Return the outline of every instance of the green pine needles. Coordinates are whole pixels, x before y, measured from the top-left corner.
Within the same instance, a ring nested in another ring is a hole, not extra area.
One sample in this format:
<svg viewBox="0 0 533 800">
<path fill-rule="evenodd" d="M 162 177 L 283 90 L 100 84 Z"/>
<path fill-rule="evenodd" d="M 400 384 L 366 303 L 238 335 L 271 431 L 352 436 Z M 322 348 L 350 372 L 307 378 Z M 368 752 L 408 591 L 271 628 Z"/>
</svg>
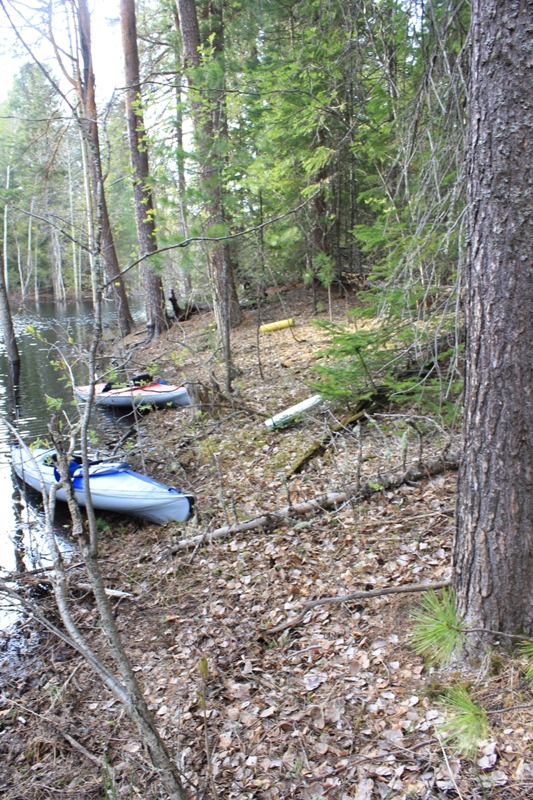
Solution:
<svg viewBox="0 0 533 800">
<path fill-rule="evenodd" d="M 446 665 L 460 655 L 468 628 L 458 616 L 454 591 L 450 588 L 444 588 L 439 596 L 433 591 L 426 592 L 411 617 L 414 623 L 411 639 L 415 651 L 425 659 L 428 664 Z M 467 687 L 463 684 L 458 684 L 447 689 L 443 697 L 443 704 L 448 718 L 440 729 L 443 742 L 451 745 L 456 752 L 465 757 L 475 757 L 480 741 L 489 738 L 490 729 L 484 709 L 473 700 Z M 533 643 L 530 651 L 533 658 Z"/>
<path fill-rule="evenodd" d="M 372 317 L 375 309 L 361 308 L 349 313 L 358 329 L 349 324 L 342 325 L 318 319 L 315 324 L 328 332 L 330 345 L 321 352 L 321 363 L 316 366 L 318 380 L 314 387 L 324 398 L 344 403 L 360 399 L 377 389 L 397 404 L 417 407 L 423 412 L 439 416 L 448 424 L 454 424 L 461 408 L 457 400 L 463 384 L 455 366 L 461 345 L 456 349 L 448 340 L 449 333 L 444 332 L 436 343 L 434 330 L 421 331 L 417 326 L 403 321 L 383 321 Z M 366 319 L 370 311 L 372 318 Z"/>
<path fill-rule="evenodd" d="M 525 678 L 529 683 L 533 683 L 533 641 L 523 641 L 519 646 L 520 655 L 527 660 L 525 672 Z"/>
<path fill-rule="evenodd" d="M 458 616 L 456 609 L 455 594 L 452 588 L 444 588 L 439 597 L 433 590 L 424 594 L 417 608 L 411 616 L 414 623 L 411 639 L 415 651 L 425 659 L 428 664 L 447 665 L 460 654 L 467 629 L 465 625 Z"/>
<path fill-rule="evenodd" d="M 484 709 L 473 700 L 467 687 L 463 684 L 458 684 L 449 688 L 444 699 L 444 704 L 448 717 L 440 731 L 443 735 L 442 740 L 452 746 L 454 750 L 463 756 L 470 758 L 475 757 L 480 742 L 490 737 L 490 729 Z"/>
</svg>

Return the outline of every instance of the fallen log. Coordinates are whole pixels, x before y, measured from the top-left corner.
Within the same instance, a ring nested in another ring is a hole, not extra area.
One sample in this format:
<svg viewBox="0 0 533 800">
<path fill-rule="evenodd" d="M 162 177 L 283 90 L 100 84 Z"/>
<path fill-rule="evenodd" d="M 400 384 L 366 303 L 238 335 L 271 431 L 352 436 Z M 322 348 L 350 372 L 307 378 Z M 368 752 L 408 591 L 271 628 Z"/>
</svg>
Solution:
<svg viewBox="0 0 533 800">
<path fill-rule="evenodd" d="M 438 582 L 423 584 L 409 584 L 401 586 L 385 587 L 380 589 L 365 591 L 361 590 L 347 595 L 340 595 L 316 599 L 305 604 L 300 613 L 273 628 L 265 628 L 261 629 L 261 633 L 270 635 L 281 632 L 289 628 L 294 627 L 301 623 L 310 610 L 320 605 L 339 604 L 350 602 L 354 600 L 368 599 L 391 594 L 404 593 L 410 593 L 440 589 L 451 585 L 451 581 Z"/>
<path fill-rule="evenodd" d="M 447 469 L 458 469 L 459 453 L 455 452 L 430 459 L 412 466 L 406 472 L 381 475 L 361 486 L 348 486 L 345 491 L 327 493 L 305 502 L 286 506 L 244 522 L 225 526 L 213 531 L 180 540 L 170 548 L 170 554 L 176 554 L 179 550 L 194 547 L 199 544 L 210 543 L 216 539 L 257 528 L 271 527 L 277 523 L 296 515 L 300 516 L 311 513 L 318 513 L 326 508 L 342 504 L 352 500 L 361 501 L 367 499 L 377 492 L 387 489 L 394 489 L 406 483 L 419 481 L 423 478 L 442 473 Z"/>
</svg>

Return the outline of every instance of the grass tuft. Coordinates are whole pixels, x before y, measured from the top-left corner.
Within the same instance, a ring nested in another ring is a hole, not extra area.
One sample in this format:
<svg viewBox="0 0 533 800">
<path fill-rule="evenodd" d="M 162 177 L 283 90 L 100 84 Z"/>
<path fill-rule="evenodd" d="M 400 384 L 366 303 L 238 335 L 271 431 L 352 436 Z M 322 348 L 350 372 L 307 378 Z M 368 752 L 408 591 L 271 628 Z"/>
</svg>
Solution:
<svg viewBox="0 0 533 800">
<path fill-rule="evenodd" d="M 446 665 L 456 656 L 460 654 L 462 648 L 466 627 L 457 615 L 454 590 L 443 588 L 440 597 L 432 590 L 424 594 L 418 606 L 411 615 L 414 624 L 411 639 L 412 644 L 416 652 L 420 655 L 430 664 Z"/>
</svg>

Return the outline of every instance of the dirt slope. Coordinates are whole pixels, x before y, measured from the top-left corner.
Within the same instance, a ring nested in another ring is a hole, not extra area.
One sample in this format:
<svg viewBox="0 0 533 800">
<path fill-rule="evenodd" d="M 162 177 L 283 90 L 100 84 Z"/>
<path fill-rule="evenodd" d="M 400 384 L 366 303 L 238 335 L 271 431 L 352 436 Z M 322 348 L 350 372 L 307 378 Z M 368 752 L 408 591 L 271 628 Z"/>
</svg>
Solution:
<svg viewBox="0 0 533 800">
<path fill-rule="evenodd" d="M 298 626 L 272 638 L 267 631 L 297 611 L 309 599 L 367 589 L 449 579 L 456 473 L 450 472 L 389 492 L 379 491 L 366 503 L 347 503 L 309 517 L 298 517 L 210 543 L 209 530 L 367 479 L 379 489 L 380 476 L 407 467 L 457 439 L 452 431 L 419 440 L 414 430 L 406 437 L 405 410 L 385 409 L 372 426 L 338 433 L 327 452 L 289 481 L 284 474 L 295 458 L 330 425 L 338 410 L 325 405 L 285 431 L 267 432 L 263 418 L 312 394 L 313 370 L 324 335 L 312 325 L 309 296 L 296 288 L 268 306 L 262 320 L 294 316 L 296 328 L 260 336 L 260 375 L 256 314 L 248 312 L 245 325 L 233 334 L 237 395 L 233 407 L 192 419 L 190 409 L 170 409 L 143 417 L 140 440 L 128 454 L 154 476 L 196 493 L 198 514 L 186 525 L 153 526 L 111 516 L 102 519 L 102 561 L 108 584 L 133 596 L 116 602 L 116 614 L 130 654 L 159 727 L 182 770 L 192 797 L 210 797 L 204 725 L 207 730 L 212 771 L 220 798 L 375 800 L 382 798 L 524 798 L 533 794 L 531 696 L 520 662 L 496 655 L 470 674 L 428 669 L 410 646 L 410 614 L 418 595 L 388 596 L 366 601 L 318 607 Z M 163 797 L 133 727 L 75 653 L 28 626 L 25 652 L 16 663 L 5 655 L 0 706 L 0 796 L 10 798 Z M 209 314 L 174 327 L 163 341 L 135 350 L 135 369 L 154 365 L 169 380 L 199 380 L 210 386 L 212 372 L 222 385 L 222 367 L 210 348 Z M 490 734 L 473 759 L 460 759 L 438 733 L 445 716 L 441 701 L 443 687 L 458 680 L 469 680 L 475 696 L 489 712 Z M 79 623 L 97 647 L 102 642 L 91 594 L 75 593 Z M 208 533 L 201 548 L 176 551 L 176 541 L 200 533 Z M 196 665 L 203 654 L 209 662 L 209 677 L 206 689 Z M 337 300 L 333 317 L 344 320 L 348 301 Z M 84 579 L 82 570 L 73 572 L 73 584 Z M 52 600 L 45 595 L 42 606 L 52 609 Z M 206 710 L 199 699 L 206 692 Z"/>
</svg>

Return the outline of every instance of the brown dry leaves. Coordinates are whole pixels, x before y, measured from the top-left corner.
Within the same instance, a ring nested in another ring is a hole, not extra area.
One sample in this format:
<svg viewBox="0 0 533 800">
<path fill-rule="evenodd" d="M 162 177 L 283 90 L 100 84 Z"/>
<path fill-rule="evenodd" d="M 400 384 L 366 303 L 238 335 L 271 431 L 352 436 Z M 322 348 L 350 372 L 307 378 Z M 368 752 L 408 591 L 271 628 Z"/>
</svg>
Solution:
<svg viewBox="0 0 533 800">
<path fill-rule="evenodd" d="M 221 798 L 372 800 L 389 798 L 526 797 L 533 784 L 532 729 L 528 710 L 491 716 L 494 739 L 482 745 L 476 765 L 458 760 L 435 737 L 444 715 L 437 694 L 454 676 L 427 672 L 409 645 L 409 612 L 417 596 L 389 596 L 343 606 L 322 606 L 308 613 L 305 624 L 272 641 L 260 632 L 297 613 L 309 599 L 414 582 L 448 579 L 456 476 L 449 474 L 392 492 L 376 494 L 367 504 L 336 510 L 201 547 L 191 562 L 191 553 L 172 554 L 173 542 L 185 535 L 183 526 L 142 527 L 119 520 L 101 546 L 107 585 L 133 593 L 134 599 L 116 603 L 117 619 L 146 698 L 170 750 L 183 771 L 191 796 L 209 796 L 204 731 L 206 717 L 212 768 Z M 379 427 L 336 437 L 327 453 L 287 483 L 283 471 L 332 421 L 326 407 L 285 432 L 267 432 L 260 420 L 236 409 L 223 418 L 192 426 L 188 409 L 152 414 L 143 421 L 144 456 L 152 475 L 196 493 L 199 515 L 184 530 L 191 535 L 312 497 L 326 490 L 337 490 L 357 479 L 375 479 L 419 458 L 418 440 L 410 439 L 407 457 L 402 446 L 402 414 L 379 420 Z M 52 718 L 94 754 L 106 758 L 113 772 L 118 797 L 160 798 L 153 771 L 130 722 L 83 664 L 61 690 L 78 665 L 78 657 L 68 652 L 58 661 L 58 644 L 44 639 L 20 674 L 6 676 L 0 710 L 0 736 L 6 798 L 98 797 L 99 771 L 46 725 Z M 240 393 L 246 404 L 272 414 L 305 396 L 321 332 L 300 323 L 294 333 L 280 331 L 264 342 L 261 356 L 266 382 L 258 378 L 254 322 L 235 333 L 236 361 L 242 372 Z M 516 667 L 503 658 L 499 675 L 472 673 L 486 708 L 502 708 L 525 702 L 529 694 Z M 170 332 L 160 363 L 167 366 L 166 379 L 176 380 L 172 357 L 180 335 L 199 342 L 206 320 L 193 320 Z M 77 599 L 78 620 L 97 648 L 101 640 L 91 596 Z M 196 665 L 205 655 L 209 668 L 205 709 L 201 700 L 202 679 Z M 203 365 L 188 352 L 181 369 L 199 375 Z M 304 300 L 296 295 L 288 305 L 292 316 L 305 318 Z M 50 682 L 61 691 L 52 708 Z M 430 447 L 443 446 L 433 438 Z"/>
</svg>

